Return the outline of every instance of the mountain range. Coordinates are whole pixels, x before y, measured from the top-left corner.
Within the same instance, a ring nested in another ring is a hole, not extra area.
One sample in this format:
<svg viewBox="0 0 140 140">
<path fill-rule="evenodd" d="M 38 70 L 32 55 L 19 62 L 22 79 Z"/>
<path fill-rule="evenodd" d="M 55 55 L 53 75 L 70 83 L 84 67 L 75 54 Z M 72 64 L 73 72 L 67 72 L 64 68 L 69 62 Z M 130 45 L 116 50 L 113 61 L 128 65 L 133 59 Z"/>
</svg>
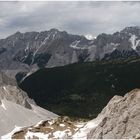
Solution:
<svg viewBox="0 0 140 140">
<path fill-rule="evenodd" d="M 140 55 L 139 51 L 140 49 L 140 28 L 136 26 L 132 27 L 127 27 L 120 31 L 121 32 L 116 32 L 112 34 L 107 34 L 103 33 L 98 35 L 96 39 L 90 40 L 83 36 L 79 35 L 73 35 L 68 33 L 64 31 L 60 31 L 56 29 L 50 29 L 49 31 L 37 32 L 30 32 L 22 33 L 18 32 L 4 39 L 0 39 L 0 66 L 1 70 L 6 70 L 11 74 L 15 76 L 19 71 L 25 74 L 30 74 L 39 69 L 43 67 L 51 67 L 62 66 L 74 63 L 93 61 L 108 60 L 116 59 L 121 58 L 126 58 Z"/>
</svg>

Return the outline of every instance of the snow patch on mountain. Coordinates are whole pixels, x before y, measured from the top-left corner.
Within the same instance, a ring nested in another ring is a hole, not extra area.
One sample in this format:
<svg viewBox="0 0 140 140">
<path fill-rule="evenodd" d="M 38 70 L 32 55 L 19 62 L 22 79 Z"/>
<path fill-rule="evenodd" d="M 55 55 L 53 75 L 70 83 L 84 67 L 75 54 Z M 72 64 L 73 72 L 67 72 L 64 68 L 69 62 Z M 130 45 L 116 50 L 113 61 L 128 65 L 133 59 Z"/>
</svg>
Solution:
<svg viewBox="0 0 140 140">
<path fill-rule="evenodd" d="M 8 101 L 8 100 L 4 98 L 5 99 L 0 99 L 1 102 L 0 107 L 0 125 L 0 136 L 4 135 L 8 133 L 13 130 L 15 125 L 19 126 L 23 128 L 24 127 L 33 125 L 43 120 L 49 120 L 53 118 L 57 118 L 58 116 L 53 113 L 46 110 L 36 105 L 30 104 L 31 108 L 32 109 L 25 108 L 25 107 L 18 104 L 12 101 Z M 15 130 L 14 131 L 15 133 Z"/>
<path fill-rule="evenodd" d="M 70 46 L 71 47 L 75 49 L 82 49 L 79 47 L 77 47 L 80 42 L 80 40 L 75 40 L 77 41 L 72 42 Z"/>
<path fill-rule="evenodd" d="M 131 35 L 131 36 L 129 40 L 131 42 L 132 46 L 131 46 L 135 51 L 137 47 L 139 44 L 140 46 L 140 41 L 136 35 L 132 34 Z"/>
<path fill-rule="evenodd" d="M 27 139 L 37 138 L 42 139 L 50 139 L 48 138 L 55 139 L 85 139 L 87 138 L 87 134 L 92 130 L 97 127 L 99 123 L 100 123 L 102 119 L 101 117 L 90 121 L 85 122 L 83 121 L 71 121 L 70 118 L 66 117 L 59 117 L 59 118 L 46 121 L 39 123 L 35 126 L 32 126 L 27 128 L 23 128 L 22 131 L 23 132 L 22 135 L 20 131 L 16 132 L 18 133 L 13 134 L 12 138 L 15 138 L 15 140 L 18 136 L 18 138 Z"/>
<path fill-rule="evenodd" d="M 35 57 L 37 53 L 41 48 L 42 46 L 46 44 L 46 43 L 49 38 L 49 36 L 47 36 L 41 43 L 37 48 L 36 46 L 36 49 L 33 54 L 32 61 L 30 65 L 32 65 L 34 61 Z"/>
<path fill-rule="evenodd" d="M 34 133 L 29 131 L 28 131 L 25 136 L 25 140 L 34 139 L 34 137 L 38 137 L 40 139 L 44 139 L 42 140 L 48 139 L 48 134 L 46 134 L 39 132 Z"/>
<path fill-rule="evenodd" d="M 132 48 L 135 50 L 137 46 L 136 47 L 136 42 L 137 36 L 135 35 L 131 35 L 130 39 L 131 45 L 132 43 Z"/>
<path fill-rule="evenodd" d="M 90 34 L 88 34 L 84 36 L 87 38 L 85 39 L 92 40 L 96 39 L 96 37 Z"/>
<path fill-rule="evenodd" d="M 99 118 L 97 118 L 92 120 L 88 122 L 84 125 L 82 124 L 84 126 L 80 128 L 72 137 L 72 138 L 77 139 L 86 139 L 87 138 L 87 134 L 92 130 L 98 126 L 102 119 L 101 117 Z"/>
<path fill-rule="evenodd" d="M 12 139 L 12 135 L 18 131 L 19 131 L 23 128 L 21 127 L 19 127 L 15 125 L 15 128 L 9 133 L 5 135 L 1 136 L 1 139 L 5 140 L 3 139 L 7 140 L 11 140 Z"/>
<path fill-rule="evenodd" d="M 83 46 L 82 48 L 79 44 L 80 44 L 81 41 L 80 40 L 77 40 L 73 42 L 70 45 L 70 47 L 77 50 L 85 50 L 86 49 L 87 50 L 88 49 L 89 50 L 90 48 L 93 48 L 93 47 L 95 48 L 96 47 L 95 45 L 92 45 L 93 41 L 92 41 L 89 43 L 90 45 L 87 46 L 87 45 Z M 79 46 L 78 46 L 79 45 Z"/>
<path fill-rule="evenodd" d="M 29 49 L 29 43 L 28 41 L 26 48 L 25 47 L 25 51 L 26 53 Z"/>
<path fill-rule="evenodd" d="M 1 107 L 5 110 L 7 110 L 3 102 L 3 99 L 1 102 Z"/>
<path fill-rule="evenodd" d="M 53 140 L 53 138 L 58 139 L 64 139 L 62 138 L 68 139 L 72 138 L 73 135 L 81 128 L 85 125 L 85 122 L 71 121 L 70 118 L 69 118 L 65 116 L 66 117 L 59 117 L 59 118 L 46 121 L 44 121 L 38 125 L 24 128 L 23 127 L 22 132 L 23 132 L 21 136 L 21 131 L 19 131 L 14 134 L 13 134 L 12 138 L 16 139 L 17 137 L 22 139 L 26 138 L 25 139 L 33 138 L 46 139 L 52 138 Z"/>
<path fill-rule="evenodd" d="M 52 37 L 52 39 L 55 39 L 56 34 L 57 36 L 57 31 L 55 31 Z"/>
</svg>

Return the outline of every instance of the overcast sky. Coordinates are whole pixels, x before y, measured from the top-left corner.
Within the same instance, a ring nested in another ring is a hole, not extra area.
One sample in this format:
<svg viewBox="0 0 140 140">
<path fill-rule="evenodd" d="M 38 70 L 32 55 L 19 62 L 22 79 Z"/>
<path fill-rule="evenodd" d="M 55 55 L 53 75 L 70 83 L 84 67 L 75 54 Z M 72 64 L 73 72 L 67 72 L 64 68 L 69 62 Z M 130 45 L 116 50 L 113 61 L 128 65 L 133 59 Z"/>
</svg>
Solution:
<svg viewBox="0 0 140 140">
<path fill-rule="evenodd" d="M 0 2 L 0 38 L 3 38 L 17 31 L 23 32 L 30 31 L 41 31 L 48 30 L 51 28 L 56 28 L 60 30 L 65 30 L 69 32 L 69 33 L 86 35 L 87 34 L 91 34 L 95 36 L 102 32 L 107 33 L 112 33 L 123 28 L 127 26 L 140 26 L 140 2 L 85 2 L 78 2 L 74 1 L 74 2 L 69 1 L 61 2 L 48 2 L 42 1 L 44 2 Z"/>
</svg>

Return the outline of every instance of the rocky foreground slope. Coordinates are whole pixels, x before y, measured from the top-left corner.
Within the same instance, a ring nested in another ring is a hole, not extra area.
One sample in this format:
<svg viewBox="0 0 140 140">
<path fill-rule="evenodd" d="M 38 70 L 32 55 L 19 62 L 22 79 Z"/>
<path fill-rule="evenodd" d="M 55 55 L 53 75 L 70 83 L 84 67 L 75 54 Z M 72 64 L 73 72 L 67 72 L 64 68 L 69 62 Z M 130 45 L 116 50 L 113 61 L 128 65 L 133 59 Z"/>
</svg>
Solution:
<svg viewBox="0 0 140 140">
<path fill-rule="evenodd" d="M 101 117 L 102 118 L 98 126 L 94 129 L 89 132 L 91 133 L 88 133 L 88 137 L 86 138 L 93 139 L 127 139 L 140 138 L 140 89 L 136 89 L 128 93 L 123 97 L 119 96 L 114 96 L 108 104 L 99 115 L 97 118 Z"/>
<path fill-rule="evenodd" d="M 42 120 L 48 120 L 53 118 L 57 118 L 58 116 L 53 113 L 46 110 L 36 105 L 34 101 L 27 96 L 27 94 L 17 87 L 15 80 L 8 77 L 1 72 L 0 73 L 0 136 L 4 135 L 15 129 L 17 130 L 17 128 L 22 127 L 29 126 L 37 123 Z"/>
<path fill-rule="evenodd" d="M 61 117 L 57 119 L 48 121 L 43 121 L 34 126 L 23 128 L 22 128 L 18 131 L 14 133 L 12 133 L 11 137 L 19 139 L 23 138 L 27 139 L 32 138 L 40 138 L 44 139 L 51 138 L 78 138 L 99 139 L 112 139 L 133 138 L 140 138 L 140 127 L 139 129 L 140 123 L 140 89 L 135 89 L 125 95 L 124 97 L 120 96 L 114 96 L 107 105 L 98 116 L 97 118 L 88 122 L 73 122 L 69 119 L 66 117 Z"/>
</svg>

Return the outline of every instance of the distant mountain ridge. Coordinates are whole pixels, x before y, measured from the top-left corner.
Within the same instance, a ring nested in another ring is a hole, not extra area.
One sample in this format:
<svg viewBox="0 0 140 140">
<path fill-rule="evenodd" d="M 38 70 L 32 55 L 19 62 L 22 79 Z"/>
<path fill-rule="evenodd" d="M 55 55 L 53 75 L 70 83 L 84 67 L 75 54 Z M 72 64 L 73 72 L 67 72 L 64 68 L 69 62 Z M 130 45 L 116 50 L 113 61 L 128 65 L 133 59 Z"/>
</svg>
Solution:
<svg viewBox="0 0 140 140">
<path fill-rule="evenodd" d="M 18 63 L 22 63 L 21 64 L 26 66 L 26 67 L 30 66 L 35 67 L 34 65 L 38 65 L 36 66 L 41 67 L 47 66 L 48 67 L 63 65 L 76 62 L 79 61 L 76 57 L 76 52 L 80 55 L 81 55 L 80 49 L 81 50 L 82 48 L 82 51 L 86 47 L 92 44 L 92 41 L 87 40 L 84 36 L 73 35 L 69 34 L 66 32 L 61 32 L 56 29 L 50 29 L 52 30 L 41 32 L 32 32 L 22 33 L 18 32 L 12 35 L 5 39 L 0 40 L 1 56 L 7 60 L 4 61 L 16 63 L 16 64 L 11 65 L 13 64 L 7 65 L 10 63 L 4 64 L 0 67 L 5 68 L 12 69 L 17 68 L 16 65 Z M 74 54 L 74 50 L 76 51 Z M 5 54 L 9 54 L 8 56 Z"/>
<path fill-rule="evenodd" d="M 140 27 L 135 26 L 133 27 L 127 27 L 120 31 L 113 34 L 107 34 L 103 33 L 97 36 L 97 38 L 89 41 L 86 37 L 78 35 L 73 35 L 68 33 L 64 31 L 60 31 L 56 29 L 50 29 L 49 31 L 37 32 L 29 32 L 23 33 L 17 32 L 10 36 L 5 39 L 0 39 L 0 68 L 4 70 L 14 70 L 16 75 L 20 71 L 24 71 L 27 73 L 32 73 L 38 69 L 45 67 L 51 67 L 62 66 L 74 63 L 101 60 L 109 60 L 121 58 L 126 58 L 140 55 Z"/>
</svg>

